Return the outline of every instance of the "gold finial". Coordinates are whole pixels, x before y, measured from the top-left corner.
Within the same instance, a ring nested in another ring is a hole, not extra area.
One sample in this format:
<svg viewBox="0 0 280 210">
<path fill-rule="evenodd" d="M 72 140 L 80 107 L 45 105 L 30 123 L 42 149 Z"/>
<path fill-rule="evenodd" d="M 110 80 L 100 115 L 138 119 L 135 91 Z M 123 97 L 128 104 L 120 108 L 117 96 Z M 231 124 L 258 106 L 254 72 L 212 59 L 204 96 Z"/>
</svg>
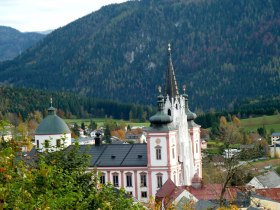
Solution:
<svg viewBox="0 0 280 210">
<path fill-rule="evenodd" d="M 52 106 L 53 100 L 51 95 L 50 101 L 51 105 L 52 108 Z"/>
<path fill-rule="evenodd" d="M 186 85 L 183 85 L 183 91 L 185 95 L 186 89 Z"/>
<path fill-rule="evenodd" d="M 168 47 L 169 54 L 171 51 L 171 44 L 169 42 Z"/>
<path fill-rule="evenodd" d="M 158 90 L 160 94 L 161 92 L 161 88 L 162 90 L 161 86 L 158 86 Z"/>
</svg>

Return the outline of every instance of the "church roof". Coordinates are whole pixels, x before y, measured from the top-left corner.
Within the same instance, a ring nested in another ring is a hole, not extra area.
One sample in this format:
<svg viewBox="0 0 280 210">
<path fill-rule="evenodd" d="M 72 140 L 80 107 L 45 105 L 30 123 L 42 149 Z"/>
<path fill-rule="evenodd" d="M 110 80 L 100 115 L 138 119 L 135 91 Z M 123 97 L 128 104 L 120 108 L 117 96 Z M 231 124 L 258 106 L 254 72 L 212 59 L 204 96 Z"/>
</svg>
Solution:
<svg viewBox="0 0 280 210">
<path fill-rule="evenodd" d="M 168 62 L 168 66 L 166 74 L 165 88 L 164 92 L 166 97 L 167 95 L 171 98 L 176 98 L 174 97 L 179 96 L 179 93 L 177 84 L 174 70 L 172 62 L 171 51 L 171 47 L 169 43 L 168 48 L 169 58 Z"/>
<path fill-rule="evenodd" d="M 56 110 L 55 108 L 51 106 L 48 110 L 48 116 L 42 120 L 42 121 L 37 128 L 35 132 L 35 135 L 42 135 L 59 134 L 63 134 L 70 133 L 70 131 L 67 125 L 61 118 L 56 115 Z"/>
<path fill-rule="evenodd" d="M 98 146 L 92 145 L 80 145 L 80 152 L 89 154 L 91 156 L 90 163 L 90 167 L 116 167 L 141 166 L 146 167 L 148 162 L 147 161 L 147 144 L 103 144 Z"/>
</svg>

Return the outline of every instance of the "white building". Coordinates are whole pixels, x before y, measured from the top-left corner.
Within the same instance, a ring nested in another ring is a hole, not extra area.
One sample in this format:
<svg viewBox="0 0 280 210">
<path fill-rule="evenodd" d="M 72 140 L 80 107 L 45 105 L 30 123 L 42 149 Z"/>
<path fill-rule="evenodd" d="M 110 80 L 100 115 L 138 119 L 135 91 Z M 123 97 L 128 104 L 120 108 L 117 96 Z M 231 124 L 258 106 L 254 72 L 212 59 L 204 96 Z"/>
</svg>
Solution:
<svg viewBox="0 0 280 210">
<path fill-rule="evenodd" d="M 280 132 L 275 132 L 271 134 L 271 144 L 273 145 L 277 143 L 280 144 Z"/>
<path fill-rule="evenodd" d="M 51 106 L 48 110 L 48 116 L 42 120 L 42 121 L 37 128 L 35 132 L 35 138 L 36 148 L 40 151 L 42 152 L 46 150 L 51 151 L 56 151 L 67 147 L 72 144 L 71 143 L 71 133 L 67 125 L 61 118 L 56 115 L 56 110 L 55 108 Z"/>
</svg>

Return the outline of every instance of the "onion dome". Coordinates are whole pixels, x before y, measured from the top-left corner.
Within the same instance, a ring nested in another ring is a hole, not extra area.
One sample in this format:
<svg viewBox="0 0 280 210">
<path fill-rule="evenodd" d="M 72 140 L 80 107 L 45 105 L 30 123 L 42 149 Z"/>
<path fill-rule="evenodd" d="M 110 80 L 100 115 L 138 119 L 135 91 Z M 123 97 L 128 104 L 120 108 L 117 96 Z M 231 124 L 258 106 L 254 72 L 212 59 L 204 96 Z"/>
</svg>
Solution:
<svg viewBox="0 0 280 210">
<path fill-rule="evenodd" d="M 164 97 L 163 96 L 161 93 L 161 87 L 159 87 L 159 93 L 161 94 L 159 94 L 157 102 L 158 102 L 158 112 L 149 119 L 151 123 L 151 124 L 156 125 L 160 125 L 167 124 L 172 122 L 172 120 L 171 116 L 168 115 L 163 112 Z"/>
<path fill-rule="evenodd" d="M 63 134 L 70 133 L 70 131 L 67 125 L 61 118 L 56 115 L 56 110 L 55 108 L 51 106 L 48 110 L 48 116 L 42 120 L 42 121 L 37 128 L 35 132 L 35 135 L 42 135 L 59 134 Z"/>
<path fill-rule="evenodd" d="M 197 115 L 194 113 L 190 111 L 188 104 L 188 95 L 184 92 L 186 91 L 186 87 L 184 84 L 183 89 L 184 93 L 183 96 L 185 99 L 185 112 L 187 116 L 187 120 L 190 121 L 192 121 L 197 118 Z"/>
</svg>

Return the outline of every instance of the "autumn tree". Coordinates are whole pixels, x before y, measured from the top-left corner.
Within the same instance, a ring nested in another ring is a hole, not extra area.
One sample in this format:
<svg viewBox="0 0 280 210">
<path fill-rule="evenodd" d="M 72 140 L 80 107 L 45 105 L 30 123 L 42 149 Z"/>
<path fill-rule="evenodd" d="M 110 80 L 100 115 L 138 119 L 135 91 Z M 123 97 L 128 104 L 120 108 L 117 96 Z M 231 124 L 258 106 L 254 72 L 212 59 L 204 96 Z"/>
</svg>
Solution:
<svg viewBox="0 0 280 210">
<path fill-rule="evenodd" d="M 19 145 L 14 141 L 9 142 L 0 142 L 0 209 L 114 209 L 118 210 L 127 209 L 145 209 L 139 204 L 134 204 L 132 199 L 126 193 L 123 189 L 117 190 L 111 184 L 103 185 L 99 183 L 99 175 L 96 170 L 88 171 L 88 165 L 90 156 L 85 153 L 79 153 L 79 146 L 75 145 L 65 151 L 64 150 L 53 153 L 42 153 L 37 155 L 35 161 L 30 161 L 32 158 L 28 156 L 18 156 L 18 149 Z"/>
</svg>

